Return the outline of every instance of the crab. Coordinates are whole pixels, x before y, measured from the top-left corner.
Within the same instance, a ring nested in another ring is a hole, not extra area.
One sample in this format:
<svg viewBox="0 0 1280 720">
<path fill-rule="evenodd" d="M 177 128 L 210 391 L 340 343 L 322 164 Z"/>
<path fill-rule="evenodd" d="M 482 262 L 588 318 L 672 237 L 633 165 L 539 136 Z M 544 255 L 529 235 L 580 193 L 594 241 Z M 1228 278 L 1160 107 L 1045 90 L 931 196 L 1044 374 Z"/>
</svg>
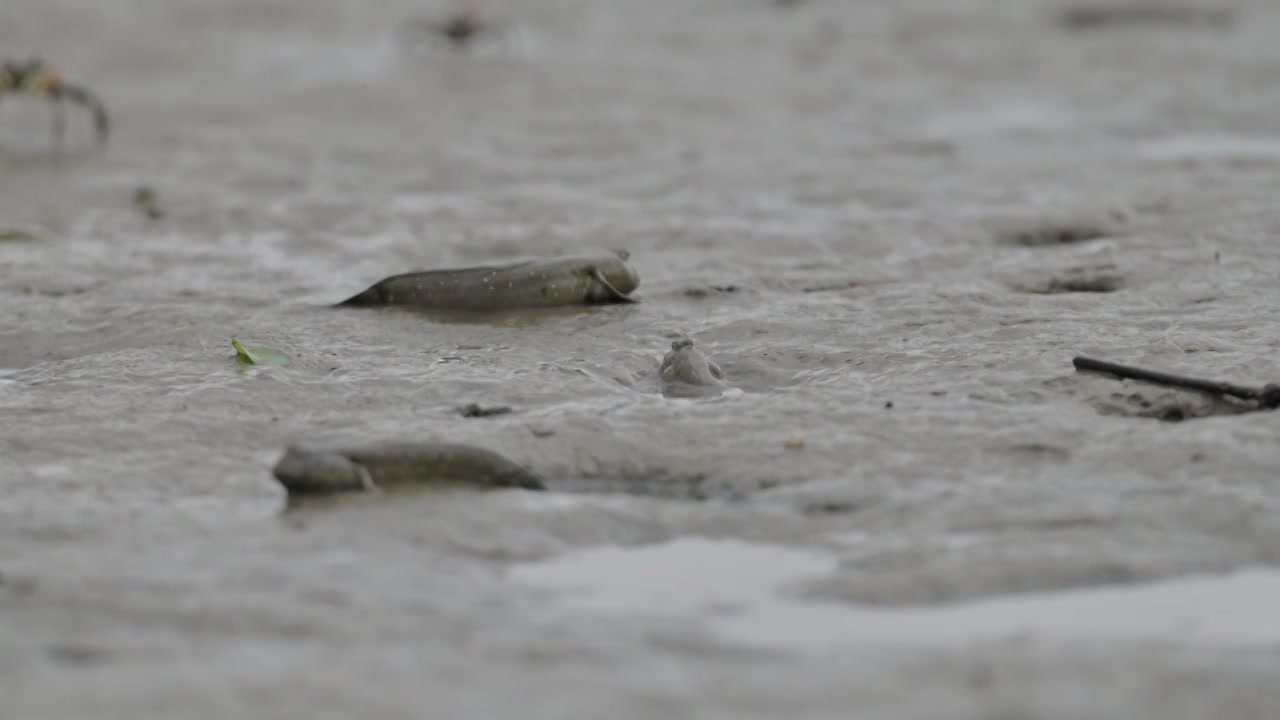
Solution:
<svg viewBox="0 0 1280 720">
<path fill-rule="evenodd" d="M 23 60 L 7 60 L 0 64 L 0 98 L 7 94 L 19 94 L 44 98 L 50 102 L 53 109 L 52 138 L 55 145 L 61 145 L 65 133 L 66 123 L 64 101 L 76 103 L 86 108 L 92 113 L 99 146 L 105 145 L 109 131 L 109 123 L 106 108 L 98 97 L 86 88 L 64 82 L 56 70 L 39 58 L 35 57 Z"/>
</svg>

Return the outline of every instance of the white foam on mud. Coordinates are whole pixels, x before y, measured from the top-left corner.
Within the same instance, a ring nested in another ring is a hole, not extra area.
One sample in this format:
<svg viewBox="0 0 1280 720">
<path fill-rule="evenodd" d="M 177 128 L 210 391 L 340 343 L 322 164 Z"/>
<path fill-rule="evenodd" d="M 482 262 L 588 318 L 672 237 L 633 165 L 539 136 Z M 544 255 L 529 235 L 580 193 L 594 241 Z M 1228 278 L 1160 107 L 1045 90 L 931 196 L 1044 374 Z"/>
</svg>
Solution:
<svg viewBox="0 0 1280 720">
<path fill-rule="evenodd" d="M 798 582 L 819 578 L 836 570 L 836 558 L 812 551 L 727 540 L 684 538 L 663 544 L 634 548 L 606 547 L 515 567 L 509 577 L 521 584 L 562 592 L 562 601 L 574 609 L 603 614 L 706 620 L 713 632 L 728 641 L 792 650 L 817 650 L 860 645 L 935 647 L 1014 639 L 1060 641 L 1175 641 L 1257 646 L 1280 643 L 1280 616 L 1272 610 L 1280 599 L 1280 572 L 1254 568 L 1229 574 L 1190 577 L 1146 584 L 1005 596 L 939 606 L 884 607 L 800 600 L 787 590 Z"/>
</svg>

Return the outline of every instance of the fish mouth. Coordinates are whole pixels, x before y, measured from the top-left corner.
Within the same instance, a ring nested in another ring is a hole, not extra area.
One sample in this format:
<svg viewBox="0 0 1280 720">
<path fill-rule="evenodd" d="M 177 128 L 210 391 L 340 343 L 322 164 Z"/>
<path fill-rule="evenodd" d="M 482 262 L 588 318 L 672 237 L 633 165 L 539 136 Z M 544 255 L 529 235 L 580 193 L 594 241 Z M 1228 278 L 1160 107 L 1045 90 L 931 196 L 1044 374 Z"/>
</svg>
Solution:
<svg viewBox="0 0 1280 720">
<path fill-rule="evenodd" d="M 291 447 L 277 463 L 274 467 L 272 471 L 273 476 L 282 482 L 293 482 L 299 480 L 301 476 L 305 474 L 305 467 L 303 462 L 298 457 Z"/>
<path fill-rule="evenodd" d="M 383 304 L 387 304 L 390 299 L 384 291 L 381 282 L 370 287 L 364 291 L 334 305 L 334 307 L 353 306 L 366 306 Z"/>
<path fill-rule="evenodd" d="M 336 492 L 366 488 L 371 484 L 367 471 L 360 465 L 344 457 L 334 454 L 316 454 L 294 451 L 288 451 L 272 470 L 273 475 L 291 494 L 324 493 Z"/>
<path fill-rule="evenodd" d="M 628 296 L 639 286 L 639 277 L 637 271 L 626 261 L 630 254 L 625 251 L 615 251 L 617 259 L 596 264 L 588 269 L 590 277 L 594 280 L 588 298 L 594 302 L 632 303 L 639 302 Z"/>
</svg>

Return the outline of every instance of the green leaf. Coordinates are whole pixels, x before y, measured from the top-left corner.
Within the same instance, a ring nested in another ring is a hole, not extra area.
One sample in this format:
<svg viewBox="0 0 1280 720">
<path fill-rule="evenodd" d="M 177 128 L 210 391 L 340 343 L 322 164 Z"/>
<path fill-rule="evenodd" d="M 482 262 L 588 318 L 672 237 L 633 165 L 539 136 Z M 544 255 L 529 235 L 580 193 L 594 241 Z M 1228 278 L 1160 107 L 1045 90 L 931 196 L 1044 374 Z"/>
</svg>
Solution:
<svg viewBox="0 0 1280 720">
<path fill-rule="evenodd" d="M 237 361 L 246 364 L 270 364 L 282 366 L 287 365 L 290 361 L 288 355 L 281 351 L 270 348 L 246 348 L 233 338 L 231 342 L 236 352 Z"/>
</svg>

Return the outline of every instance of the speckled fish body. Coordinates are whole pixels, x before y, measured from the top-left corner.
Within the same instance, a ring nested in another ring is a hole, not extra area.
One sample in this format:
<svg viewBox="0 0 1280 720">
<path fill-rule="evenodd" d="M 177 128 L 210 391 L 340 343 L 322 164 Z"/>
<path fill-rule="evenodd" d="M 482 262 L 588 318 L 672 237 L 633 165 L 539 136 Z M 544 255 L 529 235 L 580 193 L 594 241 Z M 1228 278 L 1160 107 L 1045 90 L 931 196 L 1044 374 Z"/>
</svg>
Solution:
<svg viewBox="0 0 1280 720">
<path fill-rule="evenodd" d="M 467 445 L 428 442 L 424 443 L 394 443 L 355 448 L 328 448 L 321 446 L 291 446 L 273 470 L 274 477 L 292 494 L 320 494 L 358 491 L 400 485 L 428 483 L 461 484 L 484 487 L 515 487 L 534 490 L 545 489 L 545 483 L 536 474 L 489 450 Z"/>
<path fill-rule="evenodd" d="M 338 305 L 343 306 L 399 305 L 451 311 L 496 311 L 594 304 L 637 302 L 627 296 L 639 285 L 639 278 L 625 250 L 595 255 L 528 261 L 504 265 L 413 272 L 389 277 Z"/>
</svg>

